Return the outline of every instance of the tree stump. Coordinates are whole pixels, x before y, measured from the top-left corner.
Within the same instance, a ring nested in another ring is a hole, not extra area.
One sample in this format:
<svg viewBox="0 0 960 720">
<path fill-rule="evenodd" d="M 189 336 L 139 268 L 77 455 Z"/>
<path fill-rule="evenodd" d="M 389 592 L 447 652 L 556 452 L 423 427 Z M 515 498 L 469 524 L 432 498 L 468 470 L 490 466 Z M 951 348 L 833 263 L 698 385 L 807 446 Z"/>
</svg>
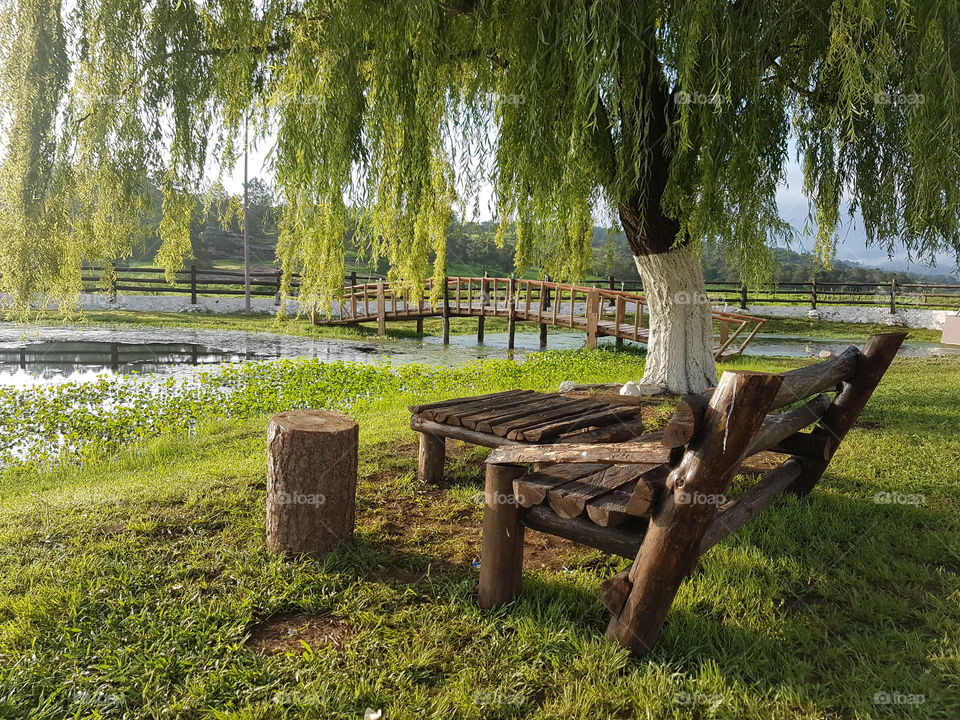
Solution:
<svg viewBox="0 0 960 720">
<path fill-rule="evenodd" d="M 352 536 L 355 522 L 355 498 L 358 456 L 358 425 L 353 419 L 341 414 L 316 410 L 298 410 L 278 413 L 271 418 L 268 430 L 266 535 L 268 550 L 289 553 L 321 553 L 332 549 Z"/>
</svg>

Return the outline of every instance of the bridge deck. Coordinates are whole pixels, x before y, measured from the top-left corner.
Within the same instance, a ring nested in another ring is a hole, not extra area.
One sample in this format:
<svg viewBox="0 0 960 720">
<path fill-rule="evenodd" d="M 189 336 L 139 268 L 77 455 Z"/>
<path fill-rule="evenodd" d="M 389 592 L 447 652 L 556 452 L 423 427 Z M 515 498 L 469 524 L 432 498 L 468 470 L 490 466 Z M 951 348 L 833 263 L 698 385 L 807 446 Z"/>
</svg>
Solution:
<svg viewBox="0 0 960 720">
<path fill-rule="evenodd" d="M 408 288 L 385 282 L 358 285 L 345 288 L 344 296 L 331 317 L 314 317 L 317 325 L 349 325 L 376 321 L 383 335 L 388 321 L 417 320 L 428 317 L 481 317 L 478 336 L 482 338 L 482 318 L 495 317 L 508 319 L 509 347 L 513 347 L 514 325 L 516 320 L 585 331 L 588 347 L 595 347 L 597 338 L 603 336 L 643 343 L 649 341 L 648 310 L 643 294 L 528 279 L 448 277 L 437 301 L 431 303 L 432 283 L 428 284 L 423 297 L 419 298 Z M 714 351 L 718 358 L 740 354 L 765 322 L 764 318 L 713 310 L 712 314 L 719 327 L 720 345 Z M 731 349 L 740 337 L 740 344 Z"/>
</svg>

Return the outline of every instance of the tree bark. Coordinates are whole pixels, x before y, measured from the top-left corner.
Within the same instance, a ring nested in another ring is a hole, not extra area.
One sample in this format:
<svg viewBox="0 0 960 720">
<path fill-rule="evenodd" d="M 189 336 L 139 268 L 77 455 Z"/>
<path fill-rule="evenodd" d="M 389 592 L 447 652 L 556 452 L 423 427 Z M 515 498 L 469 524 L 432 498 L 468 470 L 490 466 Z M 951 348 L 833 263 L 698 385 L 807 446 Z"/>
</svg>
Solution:
<svg viewBox="0 0 960 720">
<path fill-rule="evenodd" d="M 355 522 L 355 499 L 358 453 L 358 424 L 347 416 L 325 411 L 304 410 L 278 413 L 271 418 L 268 429 L 266 537 L 268 550 L 289 553 L 321 553 L 332 549 L 352 536 Z"/>
<path fill-rule="evenodd" d="M 716 367 L 712 349 L 713 338 L 711 308 L 706 296 L 703 272 L 698 255 L 684 245 L 668 252 L 636 255 L 635 260 L 643 282 L 650 315 L 648 350 L 644 376 L 641 383 L 657 390 L 678 394 L 699 393 L 717 384 Z"/>
</svg>

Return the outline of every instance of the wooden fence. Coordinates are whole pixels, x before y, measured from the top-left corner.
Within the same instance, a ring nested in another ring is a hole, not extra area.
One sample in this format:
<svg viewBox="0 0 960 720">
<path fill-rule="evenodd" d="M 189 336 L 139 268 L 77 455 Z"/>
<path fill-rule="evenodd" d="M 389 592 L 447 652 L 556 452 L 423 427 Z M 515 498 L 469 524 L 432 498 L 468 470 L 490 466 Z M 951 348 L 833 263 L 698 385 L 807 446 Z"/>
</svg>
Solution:
<svg viewBox="0 0 960 720">
<path fill-rule="evenodd" d="M 820 306 L 863 306 L 886 307 L 894 314 L 898 308 L 960 309 L 960 285 L 920 283 L 900 283 L 893 280 L 887 283 L 848 282 L 840 283 L 810 282 L 786 282 L 758 290 L 752 290 L 737 282 L 711 282 L 707 284 L 707 295 L 714 304 L 724 304 L 744 309 L 758 305 L 804 305 L 814 309 Z M 83 278 L 86 292 L 103 293 L 113 296 L 120 294 L 188 294 L 195 305 L 199 296 L 216 296 L 245 295 L 243 270 L 201 268 L 193 265 L 175 274 L 175 283 L 169 284 L 163 276 L 163 270 L 155 267 L 117 267 L 112 278 L 103 268 L 86 268 Z M 279 302 L 280 272 L 275 270 L 253 270 L 251 274 L 251 294 L 255 297 L 273 297 Z M 583 281 L 582 285 L 615 291 L 643 293 L 643 284 L 638 280 L 625 280 L 610 278 Z M 384 280 L 380 275 L 354 272 L 344 276 L 345 287 L 351 288 Z M 299 276 L 295 275 L 290 284 L 294 296 L 299 288 Z"/>
</svg>

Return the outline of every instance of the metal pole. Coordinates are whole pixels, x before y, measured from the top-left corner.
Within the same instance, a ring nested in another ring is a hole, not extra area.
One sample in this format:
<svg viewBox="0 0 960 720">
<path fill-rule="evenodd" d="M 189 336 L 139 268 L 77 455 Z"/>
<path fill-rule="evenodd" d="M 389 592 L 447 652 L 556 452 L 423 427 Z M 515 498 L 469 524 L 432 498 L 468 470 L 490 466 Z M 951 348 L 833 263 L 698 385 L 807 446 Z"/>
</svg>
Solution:
<svg viewBox="0 0 960 720">
<path fill-rule="evenodd" d="M 248 157 L 249 143 L 248 136 L 249 114 L 245 120 L 244 135 L 244 173 L 243 196 L 243 231 L 244 253 L 244 286 L 245 310 L 248 314 L 252 310 L 251 295 L 250 256 L 250 238 L 248 208 Z"/>
</svg>

